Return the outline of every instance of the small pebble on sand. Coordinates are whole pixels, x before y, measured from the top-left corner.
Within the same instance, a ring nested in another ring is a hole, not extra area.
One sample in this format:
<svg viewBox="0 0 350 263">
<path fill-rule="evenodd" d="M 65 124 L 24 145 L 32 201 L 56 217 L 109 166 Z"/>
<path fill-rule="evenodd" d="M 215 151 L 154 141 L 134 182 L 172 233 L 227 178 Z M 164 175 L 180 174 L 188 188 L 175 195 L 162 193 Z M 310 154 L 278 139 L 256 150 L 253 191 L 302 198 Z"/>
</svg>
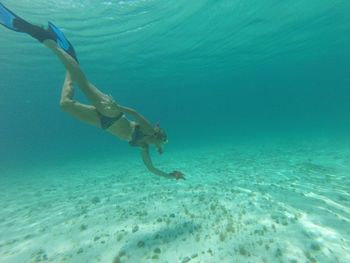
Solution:
<svg viewBox="0 0 350 263">
<path fill-rule="evenodd" d="M 139 225 L 138 227 L 137 225 L 133 227 L 132 232 L 134 233 L 138 231 L 139 229 Z"/>
<path fill-rule="evenodd" d="M 100 198 L 99 197 L 95 197 L 91 200 L 93 204 L 96 204 L 101 202 Z"/>
<path fill-rule="evenodd" d="M 141 241 L 138 242 L 137 245 L 140 249 L 141 248 L 145 246 L 145 242 L 141 240 Z"/>
</svg>

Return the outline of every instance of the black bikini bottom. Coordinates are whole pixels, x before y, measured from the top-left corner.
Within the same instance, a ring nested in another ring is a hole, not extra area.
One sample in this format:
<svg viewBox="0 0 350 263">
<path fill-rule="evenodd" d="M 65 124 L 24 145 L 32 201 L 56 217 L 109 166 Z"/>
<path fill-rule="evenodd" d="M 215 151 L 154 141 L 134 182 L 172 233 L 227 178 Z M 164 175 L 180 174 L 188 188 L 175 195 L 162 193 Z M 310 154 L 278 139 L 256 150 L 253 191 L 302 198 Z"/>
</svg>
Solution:
<svg viewBox="0 0 350 263">
<path fill-rule="evenodd" d="M 121 112 L 118 116 L 114 117 L 110 117 L 103 115 L 99 112 L 98 111 L 98 115 L 100 120 L 101 128 L 103 129 L 107 129 L 120 119 L 122 118 L 124 114 Z"/>
</svg>

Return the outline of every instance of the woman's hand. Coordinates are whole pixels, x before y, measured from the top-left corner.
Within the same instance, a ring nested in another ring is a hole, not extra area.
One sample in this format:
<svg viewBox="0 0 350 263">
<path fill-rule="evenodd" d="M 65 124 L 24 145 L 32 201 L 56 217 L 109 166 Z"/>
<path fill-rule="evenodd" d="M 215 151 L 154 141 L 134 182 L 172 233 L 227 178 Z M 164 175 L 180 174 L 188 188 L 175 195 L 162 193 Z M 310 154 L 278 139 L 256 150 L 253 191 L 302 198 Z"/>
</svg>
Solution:
<svg viewBox="0 0 350 263">
<path fill-rule="evenodd" d="M 185 180 L 184 174 L 182 172 L 178 171 L 174 170 L 176 171 L 174 171 L 171 173 L 169 174 L 172 176 L 177 180 L 181 179 Z"/>
</svg>

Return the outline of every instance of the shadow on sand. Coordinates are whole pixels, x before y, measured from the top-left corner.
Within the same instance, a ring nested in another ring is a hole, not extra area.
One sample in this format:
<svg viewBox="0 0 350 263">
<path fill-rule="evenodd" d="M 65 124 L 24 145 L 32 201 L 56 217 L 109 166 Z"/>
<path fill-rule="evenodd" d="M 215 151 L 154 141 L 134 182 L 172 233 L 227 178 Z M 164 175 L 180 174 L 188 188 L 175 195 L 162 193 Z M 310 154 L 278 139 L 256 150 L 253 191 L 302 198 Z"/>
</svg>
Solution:
<svg viewBox="0 0 350 263">
<path fill-rule="evenodd" d="M 137 235 L 136 237 L 129 241 L 125 243 L 114 258 L 113 263 L 136 262 L 141 262 L 142 258 L 147 254 L 151 257 L 152 252 L 156 258 L 160 257 L 161 251 L 159 247 L 163 246 L 164 244 L 168 244 L 180 238 L 191 235 L 200 230 L 201 226 L 190 221 L 182 223 L 177 223 L 171 227 L 171 225 L 162 227 L 156 231 L 144 234 Z"/>
</svg>

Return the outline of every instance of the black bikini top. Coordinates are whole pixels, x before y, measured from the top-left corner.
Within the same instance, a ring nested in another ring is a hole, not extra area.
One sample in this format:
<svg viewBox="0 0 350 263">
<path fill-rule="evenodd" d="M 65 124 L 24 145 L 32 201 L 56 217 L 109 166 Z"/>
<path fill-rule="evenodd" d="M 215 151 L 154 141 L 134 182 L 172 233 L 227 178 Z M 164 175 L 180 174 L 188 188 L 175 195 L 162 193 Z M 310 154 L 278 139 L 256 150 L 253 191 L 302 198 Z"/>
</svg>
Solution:
<svg viewBox="0 0 350 263">
<path fill-rule="evenodd" d="M 133 146 L 142 146 L 146 143 L 141 143 L 140 141 L 146 136 L 148 135 L 142 132 L 140 125 L 135 125 L 135 126 L 134 130 L 132 134 L 132 138 L 129 142 L 130 145 Z"/>
</svg>

